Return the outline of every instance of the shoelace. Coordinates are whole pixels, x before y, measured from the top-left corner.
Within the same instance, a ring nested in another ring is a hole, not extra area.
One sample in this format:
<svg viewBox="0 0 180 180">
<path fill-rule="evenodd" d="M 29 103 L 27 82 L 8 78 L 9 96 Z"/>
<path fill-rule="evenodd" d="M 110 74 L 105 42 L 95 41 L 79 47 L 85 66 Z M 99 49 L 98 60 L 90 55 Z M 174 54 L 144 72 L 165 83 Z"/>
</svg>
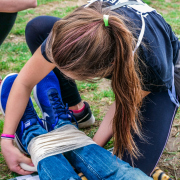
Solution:
<svg viewBox="0 0 180 180">
<path fill-rule="evenodd" d="M 55 113 L 55 120 L 56 120 L 54 124 L 52 124 L 52 128 L 54 128 L 58 122 L 60 120 L 58 119 L 70 120 L 72 123 L 72 120 L 73 118 L 76 123 L 77 128 L 78 126 L 78 124 L 74 116 L 73 115 L 73 111 L 68 109 L 68 105 L 66 102 L 66 107 L 63 103 L 58 94 L 59 93 L 54 92 L 49 95 L 49 96 L 52 103 L 53 108 Z M 47 123 L 49 123 L 48 120 Z"/>
</svg>

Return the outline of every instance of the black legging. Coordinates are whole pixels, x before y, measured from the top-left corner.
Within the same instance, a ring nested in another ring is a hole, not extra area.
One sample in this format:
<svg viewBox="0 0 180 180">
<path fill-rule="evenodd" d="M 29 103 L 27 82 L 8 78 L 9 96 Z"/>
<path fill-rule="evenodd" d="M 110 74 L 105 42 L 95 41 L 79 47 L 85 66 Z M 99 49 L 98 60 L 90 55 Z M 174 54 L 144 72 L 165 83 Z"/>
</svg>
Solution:
<svg viewBox="0 0 180 180">
<path fill-rule="evenodd" d="M 143 103 L 142 110 L 141 108 L 143 119 L 144 119 L 142 125 L 143 132 L 148 142 L 143 142 L 136 136 L 135 139 L 136 143 L 140 150 L 143 155 L 137 160 L 135 160 L 135 167 L 137 167 L 143 171 L 149 176 L 156 165 L 163 151 L 169 136 L 173 120 L 177 110 L 177 107 L 171 102 L 167 91 L 165 92 L 157 92 L 149 94 L 145 99 Z M 47 16 L 41 16 L 36 18 L 29 22 L 26 28 L 26 37 L 27 43 L 33 55 L 35 51 L 42 43 L 46 38 L 51 30 L 54 24 L 59 18 Z M 71 82 L 71 83 L 62 76 L 58 69 L 54 70 L 59 79 L 61 87 L 63 100 L 64 102 L 69 103 L 70 106 L 76 103 L 80 102 L 81 99 L 75 84 Z M 125 154 L 123 159 L 131 164 L 131 159 L 127 156 Z"/>
<path fill-rule="evenodd" d="M 145 136 L 147 140 L 147 142 L 142 142 L 136 135 L 134 138 L 135 142 L 136 142 L 139 149 L 143 156 L 134 161 L 136 167 L 140 168 L 140 169 L 148 175 L 150 175 L 152 171 L 158 162 L 159 159 L 164 149 L 169 137 L 172 125 L 175 115 L 177 111 L 177 106 L 174 105 L 171 101 L 167 91 L 163 92 L 154 92 L 149 94 L 144 100 L 141 110 L 143 119 L 142 126 L 143 133 Z M 123 159 L 125 161 L 131 163 L 129 156 L 125 155 Z"/>
<path fill-rule="evenodd" d="M 13 26 L 16 19 L 17 13 L 4 13 L 0 12 L 0 45 L 1 45 L 9 33 Z"/>
</svg>

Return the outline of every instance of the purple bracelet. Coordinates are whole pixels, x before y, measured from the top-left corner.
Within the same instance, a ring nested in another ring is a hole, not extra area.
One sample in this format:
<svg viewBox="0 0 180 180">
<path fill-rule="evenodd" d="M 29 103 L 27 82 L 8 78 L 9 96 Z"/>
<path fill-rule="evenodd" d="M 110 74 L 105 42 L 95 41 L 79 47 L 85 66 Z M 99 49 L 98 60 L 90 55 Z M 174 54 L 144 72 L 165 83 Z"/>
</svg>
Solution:
<svg viewBox="0 0 180 180">
<path fill-rule="evenodd" d="M 1 138 L 12 139 L 12 141 L 15 137 L 15 135 L 3 134 L 1 134 Z"/>
</svg>

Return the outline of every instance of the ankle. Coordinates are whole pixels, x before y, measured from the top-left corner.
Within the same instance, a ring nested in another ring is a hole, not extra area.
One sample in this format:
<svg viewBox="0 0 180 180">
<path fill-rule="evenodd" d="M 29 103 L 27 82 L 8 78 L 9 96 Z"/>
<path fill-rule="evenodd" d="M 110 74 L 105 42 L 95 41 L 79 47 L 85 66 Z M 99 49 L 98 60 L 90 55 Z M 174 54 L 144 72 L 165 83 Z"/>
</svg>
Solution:
<svg viewBox="0 0 180 180">
<path fill-rule="evenodd" d="M 73 111 L 75 114 L 76 112 L 77 111 L 82 111 L 84 109 L 85 105 L 81 100 L 81 102 L 74 106 L 70 106 L 69 109 Z"/>
<path fill-rule="evenodd" d="M 83 112 L 85 108 L 85 103 L 82 108 L 78 110 L 73 110 L 72 109 L 73 113 L 77 114 Z"/>
</svg>

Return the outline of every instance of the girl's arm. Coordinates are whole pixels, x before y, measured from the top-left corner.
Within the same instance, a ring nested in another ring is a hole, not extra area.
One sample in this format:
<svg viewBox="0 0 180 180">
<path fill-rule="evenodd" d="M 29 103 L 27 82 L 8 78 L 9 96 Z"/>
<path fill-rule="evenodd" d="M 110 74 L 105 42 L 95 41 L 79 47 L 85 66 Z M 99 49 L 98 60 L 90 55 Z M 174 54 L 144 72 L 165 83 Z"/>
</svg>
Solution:
<svg viewBox="0 0 180 180">
<path fill-rule="evenodd" d="M 115 101 L 110 107 L 110 108 L 104 118 L 98 130 L 94 136 L 93 139 L 98 145 L 103 147 L 104 146 L 106 145 L 108 141 L 112 138 L 113 134 L 112 126 L 112 122 L 115 112 Z M 143 95 L 142 96 L 143 98 L 149 94 L 151 92 L 143 91 Z"/>
<path fill-rule="evenodd" d="M 45 60 L 41 53 L 41 51 L 39 47 L 38 49 L 22 69 L 14 82 L 7 102 L 5 114 L 5 121 L 4 126 L 3 133 L 8 134 L 14 134 L 17 128 L 19 122 L 24 112 L 26 107 L 33 87 L 42 79 L 53 69 L 55 68 L 55 65 Z M 24 175 L 28 173 L 23 171 L 22 170 L 19 165 L 20 162 L 28 162 L 26 161 L 25 160 L 25 155 L 24 157 L 16 150 L 15 152 L 10 149 L 14 149 L 12 140 L 2 139 L 1 141 L 2 151 L 8 165 L 11 170 L 18 173 Z"/>
<path fill-rule="evenodd" d="M 104 147 L 108 141 L 112 138 L 113 134 L 112 127 L 112 122 L 115 112 L 115 101 L 110 107 L 110 108 L 104 118 L 98 130 L 94 136 L 93 139 L 99 146 Z"/>
<path fill-rule="evenodd" d="M 37 0 L 0 0 L 0 12 L 10 12 L 8 13 L 16 12 L 30 8 L 35 8 L 37 5 Z"/>
</svg>

